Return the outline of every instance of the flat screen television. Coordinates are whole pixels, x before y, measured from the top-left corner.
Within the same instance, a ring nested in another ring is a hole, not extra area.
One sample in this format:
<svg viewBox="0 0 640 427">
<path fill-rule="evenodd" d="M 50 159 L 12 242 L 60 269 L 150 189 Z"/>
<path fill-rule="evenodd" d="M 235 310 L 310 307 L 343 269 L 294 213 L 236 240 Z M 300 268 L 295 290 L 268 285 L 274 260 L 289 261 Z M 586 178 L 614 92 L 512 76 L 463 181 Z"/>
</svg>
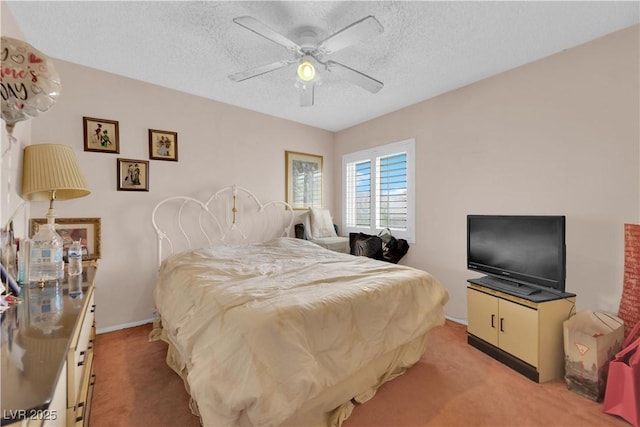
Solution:
<svg viewBox="0 0 640 427">
<path fill-rule="evenodd" d="M 468 269 L 501 279 L 516 286 L 523 285 L 532 285 L 535 289 L 565 293 L 566 261 L 565 236 L 565 216 L 530 216 L 508 215 L 467 215 L 467 263 Z"/>
</svg>

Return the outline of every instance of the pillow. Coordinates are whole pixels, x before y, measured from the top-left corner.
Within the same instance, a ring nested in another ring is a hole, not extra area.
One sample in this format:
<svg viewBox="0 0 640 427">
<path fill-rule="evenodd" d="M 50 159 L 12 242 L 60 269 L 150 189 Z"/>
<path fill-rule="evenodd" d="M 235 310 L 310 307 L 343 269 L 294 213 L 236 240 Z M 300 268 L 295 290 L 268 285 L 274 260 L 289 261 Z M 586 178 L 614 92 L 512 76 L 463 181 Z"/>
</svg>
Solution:
<svg viewBox="0 0 640 427">
<path fill-rule="evenodd" d="M 305 215 L 304 226 L 304 238 L 307 240 L 311 240 L 313 239 L 311 225 L 311 214 L 309 211 L 309 213 Z"/>
<path fill-rule="evenodd" d="M 316 208 L 310 208 L 311 226 L 311 234 L 313 239 L 325 237 L 337 237 L 333 224 L 332 218 L 328 209 Z"/>
</svg>

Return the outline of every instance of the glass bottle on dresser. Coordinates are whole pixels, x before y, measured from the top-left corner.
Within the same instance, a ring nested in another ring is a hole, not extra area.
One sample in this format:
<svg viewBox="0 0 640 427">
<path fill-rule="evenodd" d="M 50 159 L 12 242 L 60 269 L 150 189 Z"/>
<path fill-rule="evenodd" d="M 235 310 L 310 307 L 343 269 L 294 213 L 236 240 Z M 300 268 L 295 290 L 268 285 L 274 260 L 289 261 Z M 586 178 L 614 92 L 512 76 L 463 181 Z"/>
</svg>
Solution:
<svg viewBox="0 0 640 427">
<path fill-rule="evenodd" d="M 82 262 L 82 247 L 80 241 L 73 241 L 68 250 L 68 290 L 70 298 L 76 298 L 82 294 L 82 278 L 81 274 L 83 269 Z"/>
</svg>

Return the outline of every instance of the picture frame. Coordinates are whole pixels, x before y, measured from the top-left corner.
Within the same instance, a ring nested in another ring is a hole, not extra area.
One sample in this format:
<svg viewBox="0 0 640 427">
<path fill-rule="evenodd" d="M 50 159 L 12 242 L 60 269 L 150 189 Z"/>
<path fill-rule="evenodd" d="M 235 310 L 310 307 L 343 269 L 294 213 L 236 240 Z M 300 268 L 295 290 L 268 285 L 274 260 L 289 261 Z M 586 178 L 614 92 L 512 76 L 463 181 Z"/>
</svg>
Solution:
<svg viewBox="0 0 640 427">
<path fill-rule="evenodd" d="M 178 161 L 178 137 L 177 132 L 165 131 L 153 129 L 148 129 L 149 141 L 149 157 L 151 160 L 155 160 Z"/>
<path fill-rule="evenodd" d="M 143 160 L 117 158 L 117 191 L 149 191 L 149 161 Z"/>
<path fill-rule="evenodd" d="M 87 218 L 55 218 L 55 228 L 58 233 L 63 239 L 63 251 L 65 255 L 68 248 L 74 240 L 80 240 L 83 247 L 83 260 L 95 260 L 101 258 L 101 218 L 97 217 L 91 217 Z M 31 218 L 29 224 L 29 235 L 32 240 L 41 225 L 47 223 L 47 218 Z"/>
<path fill-rule="evenodd" d="M 84 151 L 95 152 L 115 153 L 119 155 L 119 128 L 118 121 L 97 118 L 87 117 L 83 117 L 84 143 Z"/>
<path fill-rule="evenodd" d="M 318 155 L 290 151 L 286 151 L 285 155 L 286 175 L 285 180 L 286 202 L 290 204 L 293 209 L 307 209 L 311 207 L 323 207 L 322 183 L 323 173 L 323 157 Z"/>
</svg>

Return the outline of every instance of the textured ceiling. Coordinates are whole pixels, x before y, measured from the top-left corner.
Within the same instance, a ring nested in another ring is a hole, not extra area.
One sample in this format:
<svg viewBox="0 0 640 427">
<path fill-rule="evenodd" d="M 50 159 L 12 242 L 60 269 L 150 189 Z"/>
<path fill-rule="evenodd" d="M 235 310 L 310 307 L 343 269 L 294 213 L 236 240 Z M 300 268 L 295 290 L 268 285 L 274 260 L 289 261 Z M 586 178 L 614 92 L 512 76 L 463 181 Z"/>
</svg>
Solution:
<svg viewBox="0 0 640 427">
<path fill-rule="evenodd" d="M 325 129 L 337 131 L 555 53 L 638 23 L 640 6 L 637 1 L 613 2 L 321 2 L 168 1 L 158 2 L 92 1 L 72 2 L 5 1 L 28 42 L 49 56 Z M 315 106 L 300 108 L 294 66 L 240 82 L 233 82 L 226 77 L 230 74 L 291 57 L 287 50 L 233 23 L 232 18 L 248 14 L 296 42 L 302 27 L 314 27 L 321 39 L 368 15 L 374 15 L 384 27 L 384 33 L 335 53 L 331 58 L 384 82 L 384 88 L 375 95 L 325 72 L 315 92 Z"/>
</svg>

